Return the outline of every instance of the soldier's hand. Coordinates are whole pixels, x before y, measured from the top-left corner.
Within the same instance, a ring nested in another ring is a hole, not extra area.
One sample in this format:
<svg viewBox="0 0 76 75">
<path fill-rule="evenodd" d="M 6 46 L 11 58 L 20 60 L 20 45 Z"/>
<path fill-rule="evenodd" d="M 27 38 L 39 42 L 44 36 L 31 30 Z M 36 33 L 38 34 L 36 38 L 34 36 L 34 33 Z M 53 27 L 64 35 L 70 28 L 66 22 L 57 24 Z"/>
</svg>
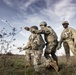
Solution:
<svg viewBox="0 0 76 75">
<path fill-rule="evenodd" d="M 59 50 L 61 48 L 57 46 L 56 49 L 57 50 Z"/>
<path fill-rule="evenodd" d="M 21 47 L 16 48 L 20 50 L 23 48 Z"/>
<path fill-rule="evenodd" d="M 56 50 L 59 50 L 61 47 L 59 44 L 56 48 Z"/>
<path fill-rule="evenodd" d="M 26 47 L 24 47 L 23 50 L 26 50 Z"/>
<path fill-rule="evenodd" d="M 59 50 L 61 47 L 61 41 L 58 41 L 58 46 L 57 44 L 56 50 Z"/>
<path fill-rule="evenodd" d="M 22 51 L 22 47 L 18 47 L 17 50 L 18 48 L 20 53 Z"/>
<path fill-rule="evenodd" d="M 29 31 L 30 28 L 28 27 L 23 28 L 28 31 Z"/>
<path fill-rule="evenodd" d="M 35 33 L 36 30 L 31 28 L 30 31 L 33 33 Z"/>
</svg>

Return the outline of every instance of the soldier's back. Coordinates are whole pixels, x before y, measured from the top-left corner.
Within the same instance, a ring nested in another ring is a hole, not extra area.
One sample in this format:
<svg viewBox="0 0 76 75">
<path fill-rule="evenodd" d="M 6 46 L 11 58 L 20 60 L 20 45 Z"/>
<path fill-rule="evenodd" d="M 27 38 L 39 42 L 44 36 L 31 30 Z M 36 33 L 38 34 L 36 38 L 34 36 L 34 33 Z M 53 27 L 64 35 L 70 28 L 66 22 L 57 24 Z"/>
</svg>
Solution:
<svg viewBox="0 0 76 75">
<path fill-rule="evenodd" d="M 47 32 L 49 32 L 49 34 L 45 34 L 45 38 L 46 42 L 51 42 L 58 39 L 57 35 L 54 30 L 50 27 L 46 27 L 45 30 Z"/>
</svg>

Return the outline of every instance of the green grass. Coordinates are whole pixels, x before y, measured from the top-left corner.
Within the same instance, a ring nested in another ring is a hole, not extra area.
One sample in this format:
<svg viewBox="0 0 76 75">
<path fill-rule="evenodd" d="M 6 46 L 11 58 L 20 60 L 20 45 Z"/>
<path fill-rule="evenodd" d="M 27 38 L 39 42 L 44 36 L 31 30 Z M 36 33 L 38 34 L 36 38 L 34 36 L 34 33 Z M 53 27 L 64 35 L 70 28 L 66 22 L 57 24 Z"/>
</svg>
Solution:
<svg viewBox="0 0 76 75">
<path fill-rule="evenodd" d="M 25 56 L 11 55 L 12 56 L 7 55 L 5 59 L 3 55 L 0 55 L 0 75 L 57 75 L 57 73 L 52 69 L 40 68 L 40 69 L 39 73 L 35 73 L 34 69 L 35 68 L 31 67 L 27 69 L 25 69 Z M 73 62 L 72 63 L 73 66 L 68 66 L 70 67 L 67 66 L 65 57 L 60 57 L 58 58 L 59 60 L 59 65 L 61 69 L 59 72 L 60 75 L 76 75 L 75 73 L 76 67 L 76 61 L 74 57 L 71 58 Z M 42 62 L 45 62 L 44 58 L 42 58 Z"/>
<path fill-rule="evenodd" d="M 24 56 L 11 56 L 7 55 L 5 59 L 4 56 L 0 56 L 0 75 L 25 75 L 25 63 Z"/>
</svg>

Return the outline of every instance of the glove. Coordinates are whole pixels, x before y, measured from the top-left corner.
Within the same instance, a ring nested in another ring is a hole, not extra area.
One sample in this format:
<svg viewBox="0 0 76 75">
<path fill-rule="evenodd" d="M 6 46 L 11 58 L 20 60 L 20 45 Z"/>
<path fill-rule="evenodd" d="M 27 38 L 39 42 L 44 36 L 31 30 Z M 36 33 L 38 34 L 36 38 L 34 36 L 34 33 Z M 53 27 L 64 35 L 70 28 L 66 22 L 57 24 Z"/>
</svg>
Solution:
<svg viewBox="0 0 76 75">
<path fill-rule="evenodd" d="M 28 31 L 29 31 L 29 27 L 25 27 L 24 29 Z"/>
</svg>

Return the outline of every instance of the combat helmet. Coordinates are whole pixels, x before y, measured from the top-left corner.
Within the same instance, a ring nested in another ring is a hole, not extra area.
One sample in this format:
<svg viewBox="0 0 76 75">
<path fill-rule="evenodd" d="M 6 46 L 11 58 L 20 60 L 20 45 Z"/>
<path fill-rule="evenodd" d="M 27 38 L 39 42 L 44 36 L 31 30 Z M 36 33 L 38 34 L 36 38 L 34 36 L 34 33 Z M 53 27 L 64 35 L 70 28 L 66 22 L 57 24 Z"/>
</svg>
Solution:
<svg viewBox="0 0 76 75">
<path fill-rule="evenodd" d="M 69 22 L 68 21 L 64 21 L 62 24 L 62 25 L 66 24 L 69 25 Z"/>
<path fill-rule="evenodd" d="M 43 20 L 40 24 L 40 26 L 45 25 L 43 26 L 47 26 L 47 23 L 44 21 Z"/>
<path fill-rule="evenodd" d="M 33 28 L 37 30 L 38 30 L 38 27 L 36 26 L 31 26 L 31 28 Z"/>
</svg>

